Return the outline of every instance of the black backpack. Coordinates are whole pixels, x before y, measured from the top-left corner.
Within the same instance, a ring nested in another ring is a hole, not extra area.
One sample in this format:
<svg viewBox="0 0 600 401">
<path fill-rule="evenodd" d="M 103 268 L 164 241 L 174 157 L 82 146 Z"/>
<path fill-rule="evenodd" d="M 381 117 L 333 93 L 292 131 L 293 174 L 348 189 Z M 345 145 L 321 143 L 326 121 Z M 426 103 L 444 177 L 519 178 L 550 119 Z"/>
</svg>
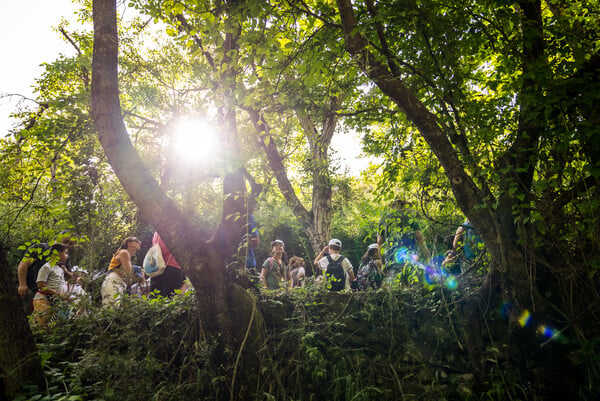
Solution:
<svg viewBox="0 0 600 401">
<path fill-rule="evenodd" d="M 328 289 L 331 291 L 342 291 L 345 287 L 346 275 L 342 263 L 345 257 L 341 256 L 336 260 L 332 260 L 334 259 L 329 255 L 327 257 L 329 263 L 327 266 L 325 274 L 328 281 Z"/>
<path fill-rule="evenodd" d="M 48 243 L 39 243 L 31 246 L 26 250 L 25 255 L 26 256 L 34 259 L 33 263 L 28 267 L 26 282 L 28 287 L 33 293 L 37 293 L 37 278 L 39 271 L 44 264 L 49 260 L 49 253 L 50 247 Z"/>
</svg>

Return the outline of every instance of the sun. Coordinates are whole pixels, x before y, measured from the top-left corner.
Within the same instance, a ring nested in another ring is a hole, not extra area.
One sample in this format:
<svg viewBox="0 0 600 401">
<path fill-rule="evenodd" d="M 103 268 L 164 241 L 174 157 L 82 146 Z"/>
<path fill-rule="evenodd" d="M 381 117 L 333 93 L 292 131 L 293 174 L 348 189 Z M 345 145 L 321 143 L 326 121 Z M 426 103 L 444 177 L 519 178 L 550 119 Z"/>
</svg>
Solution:
<svg viewBox="0 0 600 401">
<path fill-rule="evenodd" d="M 208 159 L 213 159 L 219 150 L 219 146 L 218 135 L 215 127 L 205 120 L 197 118 L 183 118 L 176 123 L 174 129 L 173 148 L 177 156 L 187 161 L 197 161 L 201 162 Z"/>
</svg>

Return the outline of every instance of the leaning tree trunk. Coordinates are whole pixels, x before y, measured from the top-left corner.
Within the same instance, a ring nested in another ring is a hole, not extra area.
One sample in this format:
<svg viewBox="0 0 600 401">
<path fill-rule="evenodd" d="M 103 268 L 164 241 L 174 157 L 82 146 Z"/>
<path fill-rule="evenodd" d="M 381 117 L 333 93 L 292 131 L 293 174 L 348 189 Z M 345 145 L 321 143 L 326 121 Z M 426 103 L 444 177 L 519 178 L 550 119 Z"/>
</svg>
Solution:
<svg viewBox="0 0 600 401">
<path fill-rule="evenodd" d="M 480 292 L 481 297 L 475 297 L 466 309 L 469 321 L 476 321 L 483 311 L 476 306 L 481 300 L 485 306 L 495 294 L 491 289 L 501 288 L 504 300 L 511 303 L 509 329 L 518 327 L 518 318 L 524 310 L 533 311 L 536 305 L 536 289 L 530 273 L 531 267 L 521 245 L 527 230 L 519 229 L 515 226 L 513 211 L 514 199 L 505 197 L 508 192 L 501 194 L 498 203 L 500 207 L 494 204 L 495 197 L 484 183 L 480 188 L 468 173 L 466 167 L 435 114 L 431 112 L 390 68 L 397 61 L 388 56 L 387 65 L 380 62 L 381 58 L 370 53 L 366 40 L 361 34 L 353 9 L 351 0 L 336 0 L 342 23 L 346 49 L 364 72 L 402 111 L 418 130 L 443 167 L 459 207 L 476 227 L 493 259 L 489 270 L 486 284 Z M 482 334 L 477 329 L 477 325 L 469 326 L 470 336 L 476 348 L 482 348 L 475 339 Z M 528 160 L 532 153 L 524 154 L 522 149 L 517 149 L 519 160 Z M 519 177 L 509 176 L 505 184 L 510 187 Z M 476 349 L 472 355 L 472 361 L 477 362 L 480 358 Z M 516 330 L 528 338 L 533 338 L 532 333 Z M 521 166 L 517 164 L 508 166 L 514 172 Z M 520 132 L 524 139 L 528 133 Z M 524 188 L 519 188 L 520 194 L 524 192 Z"/>
<path fill-rule="evenodd" d="M 244 187 L 240 168 L 230 173 L 224 179 L 224 201 L 223 214 L 218 228 L 212 236 L 196 228 L 160 187 L 149 171 L 132 145 L 123 122 L 119 98 L 118 77 L 118 43 L 115 0 L 93 0 L 94 48 L 92 64 L 92 114 L 99 138 L 109 162 L 121 183 L 146 220 L 153 225 L 182 266 L 184 272 L 196 289 L 201 320 L 207 334 L 212 335 L 219 343 L 221 352 L 216 356 L 230 359 L 237 348 L 251 319 L 254 304 L 252 298 L 233 284 L 226 266 L 235 252 L 243 232 L 243 219 L 238 218 L 243 214 L 243 201 Z M 255 324 L 260 319 L 253 319 Z"/>
<path fill-rule="evenodd" d="M 30 383 L 42 388 L 45 381 L 40 359 L 37 350 L 22 304 L 17 293 L 15 284 L 12 278 L 14 275 L 9 268 L 3 247 L 0 243 L 0 319 L 2 326 L 0 333 L 0 399 L 13 399 L 20 384 Z"/>
<path fill-rule="evenodd" d="M 516 307 L 514 312 L 518 314 L 520 309 L 530 309 L 532 305 L 530 293 L 522 283 L 523 274 L 527 269 L 527 260 L 518 243 L 519 239 L 511 234 L 515 232 L 512 212 L 507 210 L 499 211 L 492 205 L 494 196 L 485 186 L 480 189 L 468 173 L 458 154 L 440 124 L 435 114 L 428 110 L 424 105 L 399 77 L 395 76 L 388 66 L 378 61 L 379 58 L 371 54 L 367 48 L 366 40 L 361 34 L 352 6 L 351 0 L 337 0 L 347 50 L 367 76 L 379 87 L 382 92 L 395 102 L 406 116 L 416 127 L 442 165 L 458 204 L 463 212 L 477 228 L 490 253 L 498 261 L 497 265 L 503 277 L 503 283 L 506 287 L 506 293 L 510 295 Z M 489 277 L 495 277 L 494 273 Z"/>
</svg>

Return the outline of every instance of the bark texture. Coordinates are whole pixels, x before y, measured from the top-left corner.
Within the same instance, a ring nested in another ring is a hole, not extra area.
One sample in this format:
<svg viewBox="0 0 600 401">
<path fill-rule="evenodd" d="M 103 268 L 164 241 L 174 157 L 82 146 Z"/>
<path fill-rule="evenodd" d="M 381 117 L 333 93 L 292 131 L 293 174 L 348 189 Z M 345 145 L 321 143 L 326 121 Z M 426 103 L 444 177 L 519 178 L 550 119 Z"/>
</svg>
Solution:
<svg viewBox="0 0 600 401">
<path fill-rule="evenodd" d="M 151 222 L 171 251 L 176 257 L 195 288 L 200 307 L 198 311 L 208 334 L 213 334 L 220 340 L 222 358 L 231 357 L 239 342 L 239 326 L 249 323 L 249 316 L 232 316 L 231 293 L 233 286 L 230 273 L 227 268 L 243 234 L 244 219 L 239 218 L 243 213 L 245 187 L 241 169 L 232 170 L 224 179 L 224 197 L 222 218 L 216 231 L 212 236 L 191 225 L 185 215 L 165 193 L 149 172 L 131 142 L 123 122 L 119 98 L 118 77 L 118 43 L 115 0 L 94 0 L 93 5 L 94 33 L 94 50 L 92 64 L 92 114 L 99 138 L 109 162 L 125 190 L 138 207 L 146 220 Z M 247 298 L 242 302 L 251 302 Z"/>
<path fill-rule="evenodd" d="M 0 399 L 13 399 L 20 384 L 30 383 L 42 388 L 45 382 L 41 362 L 23 307 L 16 290 L 16 286 L 13 279 L 14 275 L 9 268 L 3 247 L 0 243 L 0 319 L 2 326 L 0 333 Z"/>
</svg>

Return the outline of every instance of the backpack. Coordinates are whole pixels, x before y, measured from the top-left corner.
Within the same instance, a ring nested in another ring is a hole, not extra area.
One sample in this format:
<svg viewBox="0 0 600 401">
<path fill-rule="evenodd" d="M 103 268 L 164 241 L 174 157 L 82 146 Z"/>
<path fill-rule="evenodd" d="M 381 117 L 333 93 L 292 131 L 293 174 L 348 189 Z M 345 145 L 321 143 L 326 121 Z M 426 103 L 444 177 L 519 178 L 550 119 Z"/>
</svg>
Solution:
<svg viewBox="0 0 600 401">
<path fill-rule="evenodd" d="M 336 261 L 329 255 L 325 257 L 327 257 L 329 263 L 326 268 L 325 275 L 328 281 L 328 287 L 330 291 L 342 291 L 345 287 L 346 275 L 342 263 L 345 258 L 341 255 Z"/>
<path fill-rule="evenodd" d="M 361 291 L 365 291 L 368 289 L 373 289 L 375 290 L 379 288 L 383 280 L 383 276 L 377 264 L 376 260 L 372 259 L 369 262 L 361 266 L 357 274 L 357 279 L 358 289 Z"/>
<path fill-rule="evenodd" d="M 157 276 L 163 273 L 166 267 L 159 244 L 157 243 L 150 248 L 147 252 L 144 258 L 143 265 L 144 271 L 148 276 L 153 277 Z"/>
<path fill-rule="evenodd" d="M 50 247 L 48 243 L 38 243 L 30 246 L 26 251 L 24 256 L 29 257 L 34 259 L 33 263 L 28 267 L 26 281 L 28 288 L 35 294 L 37 291 L 37 278 L 39 271 L 44 264 L 48 262 L 50 254 Z"/>
</svg>

